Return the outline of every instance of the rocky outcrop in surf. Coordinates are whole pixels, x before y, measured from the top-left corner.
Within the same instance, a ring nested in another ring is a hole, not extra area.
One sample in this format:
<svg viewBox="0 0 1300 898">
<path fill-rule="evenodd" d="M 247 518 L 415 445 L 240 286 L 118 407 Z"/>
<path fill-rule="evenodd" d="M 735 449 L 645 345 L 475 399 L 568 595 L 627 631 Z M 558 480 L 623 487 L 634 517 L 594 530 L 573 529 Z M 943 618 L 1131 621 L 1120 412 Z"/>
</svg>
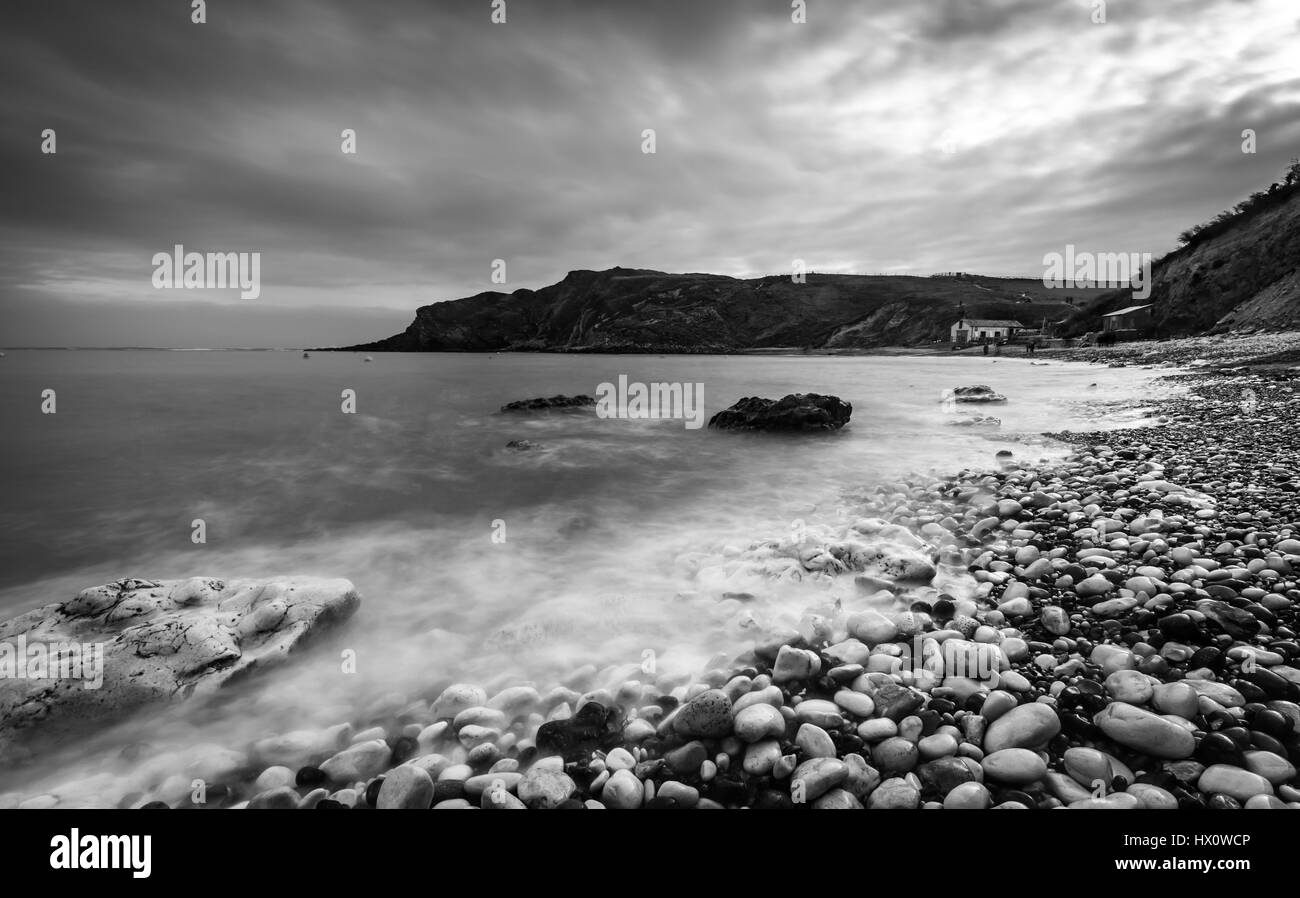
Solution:
<svg viewBox="0 0 1300 898">
<path fill-rule="evenodd" d="M 187 580 L 165 581 L 129 578 L 83 590 L 70 601 L 46 605 L 0 624 L 0 724 L 0 754 L 22 753 L 20 747 L 31 736 L 51 737 L 92 724 L 115 722 L 135 710 L 213 692 L 236 678 L 279 662 L 314 633 L 349 617 L 361 602 L 351 582 L 341 579 L 297 578 L 228 581 L 198 577 Z"/>
<path fill-rule="evenodd" d="M 501 407 L 501 412 L 532 411 L 541 411 L 561 409 L 574 409 L 596 406 L 596 401 L 593 397 L 585 395 L 568 396 L 564 395 L 558 395 L 551 397 L 541 397 L 530 399 L 513 401 Z"/>
<path fill-rule="evenodd" d="M 1002 403 L 1007 401 L 1007 397 L 995 391 L 987 385 L 974 385 L 954 388 L 946 398 L 958 403 Z"/>
<path fill-rule="evenodd" d="M 708 426 L 726 430 L 800 432 L 827 431 L 838 430 L 848 423 L 852 412 L 852 405 L 836 396 L 809 393 L 788 395 L 779 400 L 756 397 L 743 398 L 732 406 L 714 415 Z"/>
</svg>

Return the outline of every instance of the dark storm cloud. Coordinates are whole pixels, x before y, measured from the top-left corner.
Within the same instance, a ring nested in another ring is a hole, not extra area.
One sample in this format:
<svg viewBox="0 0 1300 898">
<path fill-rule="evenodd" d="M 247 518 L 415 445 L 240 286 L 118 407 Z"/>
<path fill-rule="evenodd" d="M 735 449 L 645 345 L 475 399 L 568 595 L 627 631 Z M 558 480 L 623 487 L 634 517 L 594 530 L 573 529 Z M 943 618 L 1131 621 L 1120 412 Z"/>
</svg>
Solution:
<svg viewBox="0 0 1300 898">
<path fill-rule="evenodd" d="M 188 249 L 261 251 L 266 304 L 403 308 L 487 290 L 492 259 L 508 260 L 510 288 L 547 284 L 571 269 L 625 265 L 746 275 L 787 270 L 795 257 L 820 270 L 1039 272 L 1042 254 L 1065 244 L 1163 253 L 1181 230 L 1273 181 L 1300 141 L 1300 86 L 1285 54 L 1297 21 L 1286 0 L 1111 0 L 1104 26 L 1092 23 L 1092 0 L 932 0 L 892 3 L 808 2 L 808 24 L 794 26 L 784 0 L 632 3 L 507 0 L 508 24 L 491 24 L 491 2 L 210 2 L 206 25 L 192 25 L 186 2 L 81 3 L 17 0 L 0 11 L 0 76 L 5 84 L 0 152 L 6 199 L 0 207 L 0 317 L 65 298 L 118 304 L 127 320 L 142 319 L 139 303 L 185 304 L 200 297 L 150 289 L 150 258 L 180 242 Z M 1240 154 L 1240 131 L 1258 130 L 1260 154 Z M 57 156 L 38 152 L 43 128 L 58 132 Z M 343 128 L 357 130 L 357 156 L 339 152 Z M 656 130 L 658 153 L 640 153 L 645 128 Z"/>
</svg>

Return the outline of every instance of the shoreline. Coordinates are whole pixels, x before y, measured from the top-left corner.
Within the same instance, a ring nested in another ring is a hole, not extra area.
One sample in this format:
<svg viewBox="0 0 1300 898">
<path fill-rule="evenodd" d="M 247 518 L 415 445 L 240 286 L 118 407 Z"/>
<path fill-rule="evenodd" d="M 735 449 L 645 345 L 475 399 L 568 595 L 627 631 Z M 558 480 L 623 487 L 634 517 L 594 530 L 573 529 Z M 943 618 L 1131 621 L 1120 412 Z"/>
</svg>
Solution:
<svg viewBox="0 0 1300 898">
<path fill-rule="evenodd" d="M 1188 394 L 1152 402 L 1170 423 L 1159 427 L 1047 435 L 1075 446 L 1068 459 L 1035 468 L 1016 464 L 877 488 L 873 514 L 962 563 L 980 585 L 976 598 L 873 610 L 889 597 L 864 591 L 864 601 L 688 682 L 656 681 L 653 670 L 584 670 L 543 692 L 532 686 L 509 686 L 494 693 L 466 683 L 310 735 L 270 737 L 242 750 L 210 787 L 211 805 L 237 807 L 788 807 L 804 801 L 817 808 L 974 807 L 1300 807 L 1300 658 L 1295 611 L 1300 554 L 1300 447 L 1289 445 L 1286 431 L 1300 410 L 1295 373 L 1257 360 L 1295 348 L 1268 337 L 1228 342 L 1200 337 L 1160 361 L 1183 365 L 1218 347 L 1206 370 L 1171 375 L 1194 386 Z M 1106 364 L 1147 365 L 1152 343 L 1044 353 L 1045 358 Z M 935 677 L 955 646 L 995 665 L 996 678 Z M 119 806 L 187 805 L 160 780 L 119 801 Z M 49 806 L 62 796 L 0 797 L 0 806 Z M 930 667 L 896 669 L 914 644 Z"/>
</svg>

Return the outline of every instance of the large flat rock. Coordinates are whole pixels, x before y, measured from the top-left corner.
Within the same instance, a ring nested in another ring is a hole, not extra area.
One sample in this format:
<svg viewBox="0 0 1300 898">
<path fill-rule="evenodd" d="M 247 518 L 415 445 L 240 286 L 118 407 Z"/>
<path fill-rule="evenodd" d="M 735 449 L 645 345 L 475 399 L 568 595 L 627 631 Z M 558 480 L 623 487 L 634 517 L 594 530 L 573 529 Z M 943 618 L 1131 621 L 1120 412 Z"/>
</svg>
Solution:
<svg viewBox="0 0 1300 898">
<path fill-rule="evenodd" d="M 164 704 L 215 691 L 233 679 L 278 663 L 315 633 L 348 618 L 361 602 L 352 583 L 343 579 L 285 577 L 266 580 L 194 578 L 188 580 L 158 581 L 129 578 L 85 590 L 69 601 L 47 605 L 0 624 L 0 754 L 29 739 L 56 736 L 86 725 L 111 723 L 142 707 Z M 34 678 L 31 658 L 50 657 L 54 666 L 59 655 L 81 659 L 82 678 Z M 102 684 L 92 689 L 95 657 L 102 650 Z M 21 649 L 25 670 L 14 667 Z"/>
</svg>

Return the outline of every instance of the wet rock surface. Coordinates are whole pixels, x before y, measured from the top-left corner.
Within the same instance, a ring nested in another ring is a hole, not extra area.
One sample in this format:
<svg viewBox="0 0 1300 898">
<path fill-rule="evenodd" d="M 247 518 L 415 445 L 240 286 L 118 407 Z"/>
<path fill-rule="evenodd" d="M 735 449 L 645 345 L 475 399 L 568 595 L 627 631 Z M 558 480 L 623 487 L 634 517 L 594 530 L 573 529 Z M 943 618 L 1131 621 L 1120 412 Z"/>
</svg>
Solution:
<svg viewBox="0 0 1300 898">
<path fill-rule="evenodd" d="M 233 679 L 277 664 L 314 634 L 348 618 L 361 602 L 352 584 L 347 580 L 310 578 L 225 581 L 211 578 L 165 581 L 129 578 L 84 590 L 70 601 L 48 605 L 0 624 L 0 642 L 13 652 L 20 646 L 63 647 L 63 657 L 71 659 L 73 644 L 80 661 L 79 677 L 0 677 L 0 751 L 19 751 L 29 737 L 47 738 L 73 734 L 90 726 L 114 722 L 141 708 L 211 693 Z M 103 680 L 94 684 L 95 667 Z"/>
<path fill-rule="evenodd" d="M 852 412 L 851 404 L 835 396 L 808 393 L 788 395 L 779 400 L 751 397 L 743 398 L 729 408 L 715 414 L 709 421 L 709 426 L 727 430 L 791 432 L 813 432 L 838 430 L 848 423 Z"/>
<path fill-rule="evenodd" d="M 502 406 L 500 412 L 540 411 L 578 409 L 596 406 L 596 401 L 593 397 L 585 395 L 568 396 L 564 395 L 558 395 L 551 397 L 541 397 L 524 400 L 513 401 Z"/>
</svg>

